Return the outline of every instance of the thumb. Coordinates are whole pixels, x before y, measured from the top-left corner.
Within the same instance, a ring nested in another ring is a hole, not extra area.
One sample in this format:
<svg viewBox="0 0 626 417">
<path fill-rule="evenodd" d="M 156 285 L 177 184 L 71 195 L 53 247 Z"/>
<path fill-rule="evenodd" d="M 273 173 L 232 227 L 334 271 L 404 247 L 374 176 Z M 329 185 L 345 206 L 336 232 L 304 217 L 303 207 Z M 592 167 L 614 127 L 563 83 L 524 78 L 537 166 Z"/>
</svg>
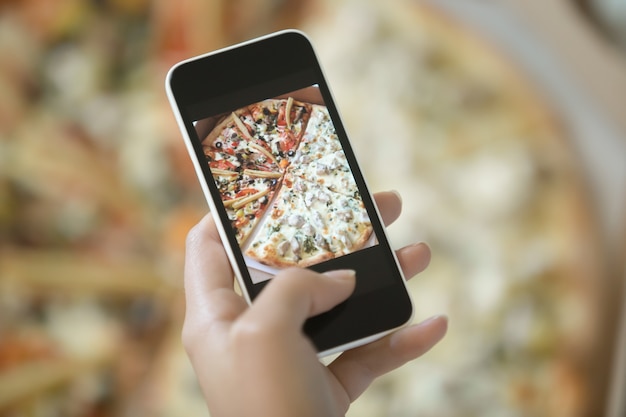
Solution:
<svg viewBox="0 0 626 417">
<path fill-rule="evenodd" d="M 275 276 L 244 314 L 248 316 L 245 320 L 262 320 L 264 325 L 284 327 L 300 330 L 306 319 L 329 310 L 348 298 L 354 290 L 355 284 L 355 272 L 351 270 L 340 270 L 332 271 L 321 274 L 306 269 L 290 268 Z"/>
</svg>

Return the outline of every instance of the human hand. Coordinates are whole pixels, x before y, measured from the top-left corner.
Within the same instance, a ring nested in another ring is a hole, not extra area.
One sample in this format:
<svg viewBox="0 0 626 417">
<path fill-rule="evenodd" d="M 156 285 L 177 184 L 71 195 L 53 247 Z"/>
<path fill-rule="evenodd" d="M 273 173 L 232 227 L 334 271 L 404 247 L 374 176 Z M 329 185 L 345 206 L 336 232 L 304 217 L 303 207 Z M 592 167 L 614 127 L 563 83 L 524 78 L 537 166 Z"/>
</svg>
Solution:
<svg viewBox="0 0 626 417">
<path fill-rule="evenodd" d="M 270 416 L 275 417 L 344 416 L 352 401 L 361 395 L 374 379 L 425 353 L 443 337 L 447 329 L 447 319 L 439 315 L 419 324 L 405 327 L 372 343 L 344 352 L 326 367 L 320 362 L 314 347 L 301 330 L 307 318 L 328 310 L 348 298 L 356 285 L 353 271 L 335 271 L 319 274 L 306 269 L 290 268 L 277 274 L 250 306 L 233 289 L 233 273 L 212 218 L 209 214 L 188 234 L 185 270 L 186 313 L 182 338 L 206 400 L 212 417 Z M 430 259 L 430 250 L 424 243 L 405 247 L 396 252 L 405 276 L 411 277 L 425 269 Z M 395 192 L 382 192 L 374 196 L 386 226 L 396 220 L 401 210 L 401 200 Z"/>
</svg>

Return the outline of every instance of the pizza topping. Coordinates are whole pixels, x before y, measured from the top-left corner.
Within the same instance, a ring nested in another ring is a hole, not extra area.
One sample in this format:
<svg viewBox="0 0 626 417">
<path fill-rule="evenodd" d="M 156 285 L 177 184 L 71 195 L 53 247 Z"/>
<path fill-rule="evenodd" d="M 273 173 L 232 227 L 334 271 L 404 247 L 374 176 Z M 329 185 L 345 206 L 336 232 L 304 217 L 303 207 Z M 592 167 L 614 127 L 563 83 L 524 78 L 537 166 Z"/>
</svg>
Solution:
<svg viewBox="0 0 626 417">
<path fill-rule="evenodd" d="M 349 221 L 353 220 L 354 216 L 352 211 L 350 210 L 345 210 L 347 211 L 338 212 L 337 215 L 339 219 L 345 222 L 349 222 Z"/>
<path fill-rule="evenodd" d="M 303 226 L 302 231 L 306 236 L 314 236 L 316 232 L 314 227 L 310 224 L 308 223 Z"/>
<path fill-rule="evenodd" d="M 345 159 L 345 155 L 342 153 L 338 152 L 337 151 L 331 160 L 328 166 L 331 170 L 335 170 L 341 168 L 347 162 Z"/>
<path fill-rule="evenodd" d="M 247 189 L 242 189 L 238 191 L 235 195 L 236 198 L 246 196 L 257 193 L 257 190 L 253 188 L 245 188 Z"/>
<path fill-rule="evenodd" d="M 281 218 L 284 213 L 282 210 L 278 209 L 274 209 L 271 214 L 271 216 L 274 220 L 275 219 Z"/>
<path fill-rule="evenodd" d="M 237 172 L 233 171 L 216 168 L 211 168 L 213 175 L 225 176 L 227 177 L 238 176 Z"/>
<path fill-rule="evenodd" d="M 301 151 L 297 151 L 296 153 L 295 151 L 294 164 L 306 164 L 310 162 L 310 156 L 307 154 L 302 153 Z"/>
<path fill-rule="evenodd" d="M 339 235 L 340 240 L 345 247 L 349 249 L 352 248 L 352 241 L 351 241 L 349 236 L 348 235 L 345 231 L 341 231 L 340 230 Z"/>
<path fill-rule="evenodd" d="M 317 198 L 320 202 L 324 203 L 328 203 L 330 200 L 330 195 L 327 193 L 323 191 L 320 191 L 317 196 Z"/>
<path fill-rule="evenodd" d="M 278 178 L 282 177 L 282 173 L 278 172 L 264 171 L 260 170 L 246 169 L 243 172 L 244 174 L 252 177 L 267 178 Z"/>
<path fill-rule="evenodd" d="M 293 253 L 297 256 L 300 254 L 301 247 L 299 242 L 298 241 L 295 237 L 293 237 L 290 242 L 291 249 Z"/>
<path fill-rule="evenodd" d="M 289 242 L 286 240 L 282 240 L 277 246 L 277 252 L 280 256 L 284 256 L 291 246 Z"/>
<path fill-rule="evenodd" d="M 285 169 L 289 164 L 288 160 L 286 159 L 284 159 L 280 161 L 279 166 L 283 169 Z"/>
<path fill-rule="evenodd" d="M 237 209 L 252 201 L 259 199 L 267 194 L 270 190 L 269 188 L 262 191 L 237 200 L 236 202 L 232 203 L 233 208 Z"/>
<path fill-rule="evenodd" d="M 267 157 L 269 159 L 276 163 L 276 159 L 272 153 L 267 150 L 264 146 L 261 146 L 255 143 L 249 143 L 248 146 L 254 151 L 261 153 Z"/>
<path fill-rule="evenodd" d="M 317 246 L 323 249 L 328 250 L 329 250 L 329 245 L 327 241 L 321 234 L 317 233 L 315 236 L 315 242 Z"/>
<path fill-rule="evenodd" d="M 313 213 L 312 220 L 314 225 L 319 228 L 324 228 L 325 226 L 324 220 L 320 213 L 316 211 L 314 212 Z"/>
<path fill-rule="evenodd" d="M 297 140 L 294 134 L 288 131 L 284 131 L 286 132 L 281 132 L 281 140 L 278 142 L 279 152 L 283 157 L 285 153 L 290 153 L 297 144 Z"/>
<path fill-rule="evenodd" d="M 305 222 L 305 220 L 301 215 L 297 214 L 292 214 L 288 219 L 288 224 L 291 226 L 299 228 L 303 226 Z"/>
<path fill-rule="evenodd" d="M 306 207 L 309 208 L 312 206 L 315 199 L 316 198 L 313 192 L 307 192 L 306 194 L 305 192 L 304 202 Z"/>
<path fill-rule="evenodd" d="M 310 253 L 314 251 L 316 247 L 315 243 L 311 236 L 306 236 L 303 243 L 303 249 L 306 253 Z"/>
<path fill-rule="evenodd" d="M 320 164 L 318 164 L 317 167 L 316 173 L 319 175 L 327 175 L 330 171 L 330 167 L 326 165 Z"/>
<path fill-rule="evenodd" d="M 238 213 L 237 211 L 237 219 L 233 224 L 234 227 L 239 228 L 240 228 L 248 223 L 249 223 L 249 219 L 245 217 L 244 218 L 243 211 L 239 211 Z"/>
<path fill-rule="evenodd" d="M 248 130 L 248 129 L 241 120 L 235 113 L 231 113 L 231 115 L 232 119 L 237 127 L 241 132 L 244 137 L 249 140 L 253 140 L 253 139 Z"/>
<path fill-rule="evenodd" d="M 293 189 L 299 192 L 304 192 L 307 190 L 306 183 L 303 181 L 295 181 L 293 185 Z"/>
<path fill-rule="evenodd" d="M 295 117 L 294 120 L 299 121 L 305 116 L 307 112 L 307 108 L 305 107 L 299 107 L 296 111 Z"/>
<path fill-rule="evenodd" d="M 293 98 L 289 97 L 287 100 L 285 107 L 285 120 L 287 128 L 291 129 L 291 125 L 290 116 L 291 110 L 293 103 Z"/>
</svg>

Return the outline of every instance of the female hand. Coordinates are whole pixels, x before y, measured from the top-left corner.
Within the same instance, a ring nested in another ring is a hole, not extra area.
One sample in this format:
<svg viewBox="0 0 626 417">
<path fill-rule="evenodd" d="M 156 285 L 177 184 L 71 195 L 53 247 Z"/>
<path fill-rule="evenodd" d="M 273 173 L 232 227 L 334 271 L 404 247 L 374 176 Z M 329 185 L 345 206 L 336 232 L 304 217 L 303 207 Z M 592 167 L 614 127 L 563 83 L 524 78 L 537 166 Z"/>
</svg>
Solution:
<svg viewBox="0 0 626 417">
<path fill-rule="evenodd" d="M 351 403 L 378 377 L 425 353 L 443 337 L 447 329 L 447 319 L 440 315 L 419 324 L 406 327 L 370 344 L 344 352 L 327 367 L 321 363 L 312 344 L 302 331 L 303 324 L 307 318 L 328 310 L 346 299 L 354 289 L 355 279 L 353 271 L 336 271 L 320 274 L 304 269 L 293 268 L 280 271 L 250 306 L 233 289 L 233 273 L 211 216 L 206 216 L 188 234 L 185 271 L 186 314 L 183 330 L 183 342 L 197 376 L 212 417 L 270 416 L 275 417 L 344 416 Z M 430 260 L 430 250 L 424 243 L 405 247 L 396 252 L 406 277 L 411 277 L 423 270 Z M 376 193 L 375 198 L 385 224 L 393 222 L 401 212 L 401 200 L 395 192 Z"/>
</svg>

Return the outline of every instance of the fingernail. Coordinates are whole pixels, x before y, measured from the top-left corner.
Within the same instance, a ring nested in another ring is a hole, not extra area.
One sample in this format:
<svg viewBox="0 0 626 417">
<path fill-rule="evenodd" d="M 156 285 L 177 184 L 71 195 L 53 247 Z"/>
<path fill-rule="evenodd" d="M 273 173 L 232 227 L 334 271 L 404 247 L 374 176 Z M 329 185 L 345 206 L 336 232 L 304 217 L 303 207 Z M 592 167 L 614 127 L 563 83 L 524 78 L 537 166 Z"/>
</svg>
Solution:
<svg viewBox="0 0 626 417">
<path fill-rule="evenodd" d="M 441 315 L 436 315 L 426 319 L 418 324 L 421 326 L 422 325 L 427 325 L 435 321 L 440 319 L 444 319 L 447 323 L 448 321 L 448 317 L 447 315 L 439 314 Z"/>
<path fill-rule="evenodd" d="M 341 270 L 338 270 L 328 271 L 323 274 L 334 279 L 341 280 L 352 280 L 354 279 L 356 275 L 356 271 L 351 269 L 345 269 Z"/>
</svg>

